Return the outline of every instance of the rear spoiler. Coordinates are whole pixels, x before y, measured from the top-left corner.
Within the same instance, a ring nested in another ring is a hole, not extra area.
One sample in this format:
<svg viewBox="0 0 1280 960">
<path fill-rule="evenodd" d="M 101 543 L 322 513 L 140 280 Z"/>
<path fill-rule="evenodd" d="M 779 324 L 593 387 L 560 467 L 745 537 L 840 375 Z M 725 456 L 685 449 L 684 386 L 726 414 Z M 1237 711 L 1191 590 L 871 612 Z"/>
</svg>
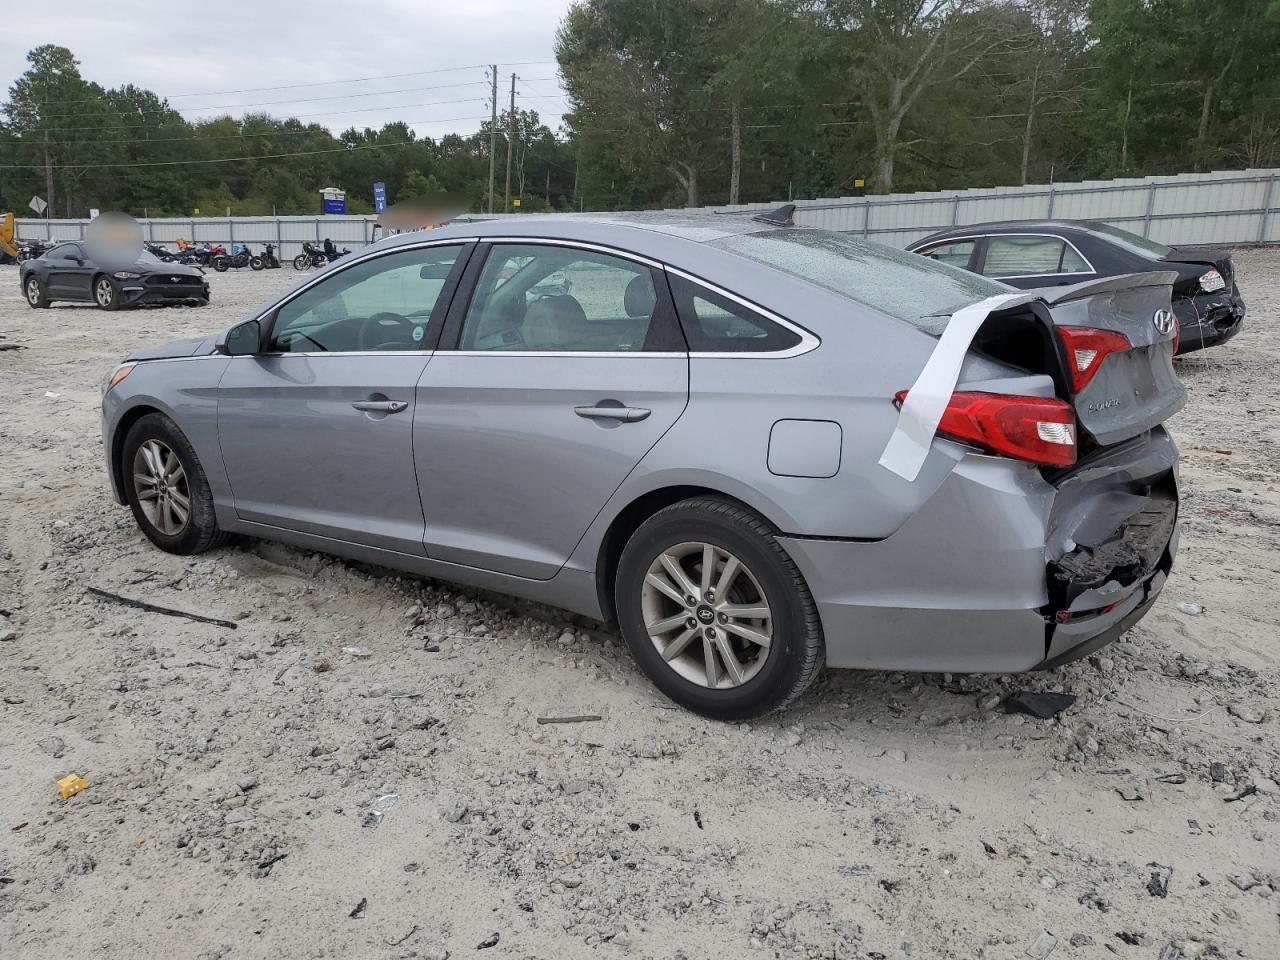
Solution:
<svg viewBox="0 0 1280 960">
<path fill-rule="evenodd" d="M 1174 271 L 1152 271 L 1148 272 L 1112 276 L 1086 281 L 1068 286 L 1043 288 L 1034 291 L 1039 299 L 1051 306 L 1081 299 L 1095 295 L 1148 286 L 1171 285 L 1178 279 L 1179 274 Z"/>
</svg>

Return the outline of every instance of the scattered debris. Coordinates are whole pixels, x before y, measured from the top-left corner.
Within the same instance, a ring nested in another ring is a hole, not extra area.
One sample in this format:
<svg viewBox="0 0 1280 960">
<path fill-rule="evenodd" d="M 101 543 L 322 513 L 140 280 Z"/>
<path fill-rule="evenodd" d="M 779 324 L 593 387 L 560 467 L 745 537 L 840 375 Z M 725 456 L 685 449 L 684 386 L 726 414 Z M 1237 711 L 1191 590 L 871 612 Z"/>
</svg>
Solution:
<svg viewBox="0 0 1280 960">
<path fill-rule="evenodd" d="M 352 646 L 345 646 L 341 648 L 341 652 L 346 655 L 359 659 L 364 659 L 372 656 L 372 651 L 366 646 L 358 645 Z"/>
<path fill-rule="evenodd" d="M 541 725 L 544 724 L 570 724 L 575 723 L 601 721 L 602 717 L 599 715 L 577 715 L 575 716 L 549 717 L 537 717 L 536 722 Z"/>
<path fill-rule="evenodd" d="M 1005 713 L 1018 713 L 1030 715 L 1042 719 L 1051 719 L 1073 705 L 1077 699 L 1074 694 L 1021 691 L 1007 698 L 1004 702 Z"/>
<path fill-rule="evenodd" d="M 703 821 L 699 810 L 695 807 L 693 814 L 694 820 L 698 829 L 704 829 Z"/>
<path fill-rule="evenodd" d="M 89 786 L 88 781 L 74 773 L 72 773 L 57 781 L 60 794 L 63 799 L 67 799 L 84 790 Z"/>
<path fill-rule="evenodd" d="M 1204 608 L 1202 604 L 1196 602 L 1182 601 L 1177 604 L 1177 608 L 1183 613 L 1192 616 L 1200 615 L 1204 612 Z"/>
<path fill-rule="evenodd" d="M 392 946 L 399 946 L 405 942 L 419 930 L 419 926 L 415 924 L 409 931 L 399 938 L 389 939 L 391 938 L 385 939 L 385 943 Z"/>
<path fill-rule="evenodd" d="M 1225 764 L 1219 761 L 1213 761 L 1210 765 L 1210 777 L 1213 783 L 1222 783 L 1226 781 L 1227 771 Z"/>
<path fill-rule="evenodd" d="M 362 897 L 356 906 L 349 914 L 349 919 L 358 919 L 362 917 L 367 907 L 367 898 Z"/>
<path fill-rule="evenodd" d="M 498 945 L 500 938 L 500 932 L 494 932 L 478 944 L 476 949 L 486 949 Z"/>
<path fill-rule="evenodd" d="M 208 617 L 129 598 L 93 587 L 86 587 L 87 592 L 100 599 L 149 612 L 186 619 L 196 622 L 210 624 L 234 630 L 238 629 L 238 625 L 232 621 L 216 618 Z"/>
<path fill-rule="evenodd" d="M 1145 887 L 1151 897 L 1167 898 L 1172 871 L 1170 867 L 1153 862 L 1148 865 L 1152 870 L 1150 879 Z"/>
<path fill-rule="evenodd" d="M 1037 960 L 1043 960 L 1053 951 L 1057 944 L 1057 939 L 1047 931 L 1042 931 L 1036 939 L 1025 949 L 1024 954 Z"/>
<path fill-rule="evenodd" d="M 361 804 L 361 808 L 368 808 L 361 822 L 362 828 L 377 828 L 386 814 L 398 803 L 399 795 L 394 793 L 390 793 L 365 801 Z"/>
</svg>

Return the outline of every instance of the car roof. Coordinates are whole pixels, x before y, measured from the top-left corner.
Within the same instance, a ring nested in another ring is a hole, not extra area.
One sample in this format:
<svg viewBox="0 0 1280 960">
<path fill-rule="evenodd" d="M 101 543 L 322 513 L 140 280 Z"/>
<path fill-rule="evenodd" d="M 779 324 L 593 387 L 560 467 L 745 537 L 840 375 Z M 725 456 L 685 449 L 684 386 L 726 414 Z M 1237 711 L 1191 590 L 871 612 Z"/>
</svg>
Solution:
<svg viewBox="0 0 1280 960">
<path fill-rule="evenodd" d="M 911 244 L 913 248 L 921 245 L 951 238 L 989 235 L 995 233 L 1025 233 L 1032 234 L 1049 232 L 1057 234 L 1086 233 L 1093 235 L 1099 235 L 1099 222 L 1085 220 L 1048 219 L 1030 220 L 997 221 L 974 224 L 958 225 L 929 235 Z"/>
<path fill-rule="evenodd" d="M 801 229 L 754 220 L 749 213 L 725 214 L 670 212 L 545 214 L 488 219 L 478 215 L 458 217 L 444 226 L 425 231 L 432 239 L 513 237 L 563 239 L 600 243 L 656 257 L 671 253 L 676 248 L 690 244 L 702 245 L 729 237 L 786 229 Z M 392 247 L 422 241 L 424 231 L 410 231 L 379 240 L 378 246 Z"/>
</svg>

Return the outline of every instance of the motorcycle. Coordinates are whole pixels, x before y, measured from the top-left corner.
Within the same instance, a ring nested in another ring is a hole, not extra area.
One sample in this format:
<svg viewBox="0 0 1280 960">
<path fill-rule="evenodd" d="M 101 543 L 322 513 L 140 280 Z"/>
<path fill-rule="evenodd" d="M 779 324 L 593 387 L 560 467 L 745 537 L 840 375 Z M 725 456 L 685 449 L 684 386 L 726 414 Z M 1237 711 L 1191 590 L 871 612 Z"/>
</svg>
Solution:
<svg viewBox="0 0 1280 960">
<path fill-rule="evenodd" d="M 179 258 L 179 254 L 175 253 L 160 245 L 153 242 L 145 242 L 145 250 L 163 262 L 176 262 Z"/>
<path fill-rule="evenodd" d="M 18 252 L 17 261 L 22 262 L 35 259 L 41 256 L 53 247 L 53 243 L 39 240 L 32 239 L 18 242 Z"/>
<path fill-rule="evenodd" d="M 258 271 L 265 269 L 281 269 L 281 264 L 275 253 L 273 244 L 267 243 L 263 254 L 253 256 L 250 261 L 250 266 L 253 270 Z"/>
<path fill-rule="evenodd" d="M 239 269 L 251 265 L 254 256 L 246 244 L 234 244 L 229 254 L 225 252 L 214 256 L 212 260 L 212 265 L 217 272 L 225 272 L 230 268 Z"/>
<path fill-rule="evenodd" d="M 306 241 L 303 242 L 303 252 L 293 259 L 294 269 L 300 271 L 324 266 L 350 253 L 349 249 L 338 250 L 331 240 L 326 237 L 323 250 Z"/>
</svg>

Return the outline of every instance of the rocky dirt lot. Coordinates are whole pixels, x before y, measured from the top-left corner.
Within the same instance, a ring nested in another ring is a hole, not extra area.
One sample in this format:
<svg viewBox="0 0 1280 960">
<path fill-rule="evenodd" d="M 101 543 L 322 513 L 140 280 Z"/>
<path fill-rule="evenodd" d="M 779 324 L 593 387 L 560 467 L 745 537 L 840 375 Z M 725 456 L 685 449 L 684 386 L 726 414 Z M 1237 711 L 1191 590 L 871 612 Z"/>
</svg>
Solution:
<svg viewBox="0 0 1280 960">
<path fill-rule="evenodd" d="M 1184 529 L 1178 565 L 1155 611 L 1125 638 L 1088 662 L 1032 677 L 829 673 L 790 711 L 756 724 L 725 727 L 671 708 L 638 673 L 619 639 L 558 612 L 245 539 L 194 560 L 154 550 L 108 495 L 98 436 L 100 381 L 127 348 L 220 329 L 293 277 L 291 271 L 215 275 L 212 307 L 108 313 L 74 305 L 33 312 L 21 300 L 15 267 L 0 268 L 0 348 L 0 395 L 0 957 L 225 958 L 591 957 L 1156 958 L 1280 957 L 1280 491 L 1280 252 L 1241 251 L 1236 262 L 1251 312 L 1246 332 L 1229 345 L 1179 362 L 1191 401 L 1172 426 L 1183 451 Z M 1080 700 L 1054 721 L 1005 714 L 997 704 L 1017 689 L 1068 691 Z M 233 622 L 236 629 L 107 605 L 86 593 L 90 586 Z M 54 782 L 74 771 L 90 786 L 64 801 Z M 599 722 L 540 724 L 539 718 L 599 714 Z"/>
</svg>

